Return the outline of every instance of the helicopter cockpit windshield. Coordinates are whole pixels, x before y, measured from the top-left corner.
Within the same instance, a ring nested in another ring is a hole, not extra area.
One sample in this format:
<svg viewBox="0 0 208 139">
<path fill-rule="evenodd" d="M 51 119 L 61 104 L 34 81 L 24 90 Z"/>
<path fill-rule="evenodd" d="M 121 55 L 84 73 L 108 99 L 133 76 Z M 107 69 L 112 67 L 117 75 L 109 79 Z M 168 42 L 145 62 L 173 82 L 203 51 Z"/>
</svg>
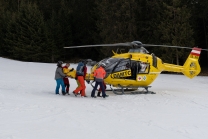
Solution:
<svg viewBox="0 0 208 139">
<path fill-rule="evenodd" d="M 105 63 L 106 67 L 105 68 L 106 74 L 107 72 L 106 77 L 110 74 L 112 74 L 112 78 L 120 78 L 131 79 L 135 80 L 138 73 L 139 74 L 145 74 L 149 72 L 149 65 L 148 63 L 144 63 L 140 61 L 135 61 L 130 59 L 118 58 L 114 58 L 110 57 L 112 58 L 107 58 L 99 62 L 96 66 L 98 67 L 103 63 Z"/>
<path fill-rule="evenodd" d="M 141 48 L 130 49 L 128 53 L 144 53 L 142 54 L 150 53 L 143 47 L 139 47 Z"/>
<path fill-rule="evenodd" d="M 107 58 L 101 61 L 97 64 L 98 68 L 102 63 L 105 63 L 106 67 L 105 66 L 105 70 L 107 73 L 111 73 L 114 68 L 117 64 L 122 58 Z"/>
</svg>

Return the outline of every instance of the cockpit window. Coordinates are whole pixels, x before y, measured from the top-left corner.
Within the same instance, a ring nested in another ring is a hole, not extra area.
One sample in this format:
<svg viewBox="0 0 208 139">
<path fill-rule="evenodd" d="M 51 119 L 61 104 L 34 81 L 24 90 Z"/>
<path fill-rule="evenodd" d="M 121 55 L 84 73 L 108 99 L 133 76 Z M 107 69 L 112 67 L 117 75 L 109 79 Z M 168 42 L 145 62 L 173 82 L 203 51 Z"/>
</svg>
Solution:
<svg viewBox="0 0 208 139">
<path fill-rule="evenodd" d="M 127 60 L 121 61 L 117 66 L 114 71 L 115 72 L 119 71 L 126 70 L 130 69 L 130 63 L 129 59 Z"/>
<path fill-rule="evenodd" d="M 115 66 L 117 65 L 118 61 L 114 63 L 111 64 L 113 65 L 109 65 L 109 66 L 105 68 L 105 70 L 107 73 L 111 73 Z"/>
<path fill-rule="evenodd" d="M 106 64 L 106 68 L 111 65 L 119 61 L 120 60 L 122 59 L 120 58 L 107 58 L 101 61 L 96 65 L 100 66 L 103 62 L 104 63 Z"/>
<path fill-rule="evenodd" d="M 107 73 L 111 73 L 114 68 L 116 65 L 122 58 L 107 58 L 103 60 L 98 63 L 97 66 L 98 67 L 103 63 L 107 64 L 106 65 L 105 70 Z"/>
</svg>

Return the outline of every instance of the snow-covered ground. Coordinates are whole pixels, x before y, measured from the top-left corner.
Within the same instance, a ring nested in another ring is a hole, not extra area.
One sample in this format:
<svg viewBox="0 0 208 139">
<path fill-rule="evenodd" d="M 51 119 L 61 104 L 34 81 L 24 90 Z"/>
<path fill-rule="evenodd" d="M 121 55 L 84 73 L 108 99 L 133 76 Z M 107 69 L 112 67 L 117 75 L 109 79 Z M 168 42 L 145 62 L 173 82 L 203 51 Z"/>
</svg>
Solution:
<svg viewBox="0 0 208 139">
<path fill-rule="evenodd" d="M 22 62 L 0 58 L 0 139 L 208 139 L 208 77 L 197 76 L 193 79 L 189 79 L 182 75 L 175 75 L 161 74 L 152 85 L 151 91 L 157 92 L 155 94 L 119 95 L 113 95 L 110 93 L 108 98 L 86 98 L 76 97 L 72 94 L 68 96 L 55 95 L 55 89 L 56 83 L 54 79 L 56 64 L 37 63 L 29 62 Z M 77 87 L 76 83 L 74 79 L 70 79 L 71 86 L 70 93 Z M 89 97 L 92 89 L 87 83 L 86 93 Z M 76 67 L 76 64 L 71 64 L 71 67 Z"/>
</svg>

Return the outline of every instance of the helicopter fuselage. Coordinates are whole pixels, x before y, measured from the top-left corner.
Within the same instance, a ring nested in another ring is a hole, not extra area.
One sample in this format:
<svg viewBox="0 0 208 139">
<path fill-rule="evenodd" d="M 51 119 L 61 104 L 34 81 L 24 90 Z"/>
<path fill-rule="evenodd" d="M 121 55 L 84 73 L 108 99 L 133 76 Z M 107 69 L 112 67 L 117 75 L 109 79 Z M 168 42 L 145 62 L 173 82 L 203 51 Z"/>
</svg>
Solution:
<svg viewBox="0 0 208 139">
<path fill-rule="evenodd" d="M 201 50 L 205 50 L 208 51 L 207 49 L 203 49 L 195 47 L 193 48 L 177 46 L 159 45 L 143 44 L 139 41 L 135 41 L 131 42 L 110 44 L 87 45 L 64 47 L 67 48 L 74 48 L 97 47 L 131 47 L 128 53 L 118 54 L 113 51 L 114 56 L 102 60 L 95 65 L 91 68 L 91 72 L 86 75 L 85 80 L 91 81 L 94 80 L 94 72 L 103 62 L 107 66 L 105 67 L 106 75 L 103 81 L 107 84 L 117 87 L 117 86 L 122 88 L 127 87 L 144 87 L 148 92 L 147 88 L 158 76 L 162 71 L 174 72 L 183 73 L 186 77 L 191 78 L 195 77 L 200 73 L 201 69 L 198 60 L 200 56 Z M 148 54 L 149 52 L 143 47 L 148 47 L 146 46 L 159 47 L 159 46 L 164 47 L 181 48 L 192 49 L 192 50 L 188 57 L 183 66 L 165 63 L 161 59 L 157 57 L 153 54 Z M 75 78 L 76 74 L 76 70 L 71 72 L 67 71 L 63 71 L 70 77 Z"/>
<path fill-rule="evenodd" d="M 165 63 L 159 58 L 154 55 L 155 54 L 149 54 L 140 52 L 135 52 L 135 51 L 127 53 L 120 54 L 114 53 L 114 56 L 102 60 L 95 65 L 91 68 L 91 72 L 86 74 L 85 80 L 94 80 L 94 71 L 103 63 L 105 63 L 106 67 L 105 66 L 106 75 L 104 81 L 107 84 L 116 87 L 122 86 L 123 87 L 146 87 L 150 85 L 158 76 L 162 71 L 166 71 L 183 73 L 186 77 L 192 78 L 200 73 L 201 68 L 200 67 L 199 62 L 198 64 L 199 55 L 192 52 L 197 48 L 193 48 L 193 49 L 183 66 Z M 72 71 L 74 72 L 64 71 L 65 74 L 66 72 L 69 77 L 75 78 L 76 74 L 76 70 Z"/>
<path fill-rule="evenodd" d="M 106 69 L 107 74 L 105 80 L 104 78 L 105 83 L 111 85 L 115 87 L 119 86 L 132 87 L 148 86 L 149 85 L 154 81 L 164 68 L 161 59 L 157 58 L 156 56 L 142 53 L 126 53 L 122 54 L 117 54 L 113 56 L 110 58 L 103 60 L 99 62 L 93 67 L 92 66 L 91 73 L 86 75 L 86 79 L 88 80 L 92 80 L 94 79 L 93 75 L 94 71 L 100 64 L 104 62 L 107 65 L 105 69 Z M 129 68 L 124 66 L 129 65 Z"/>
</svg>

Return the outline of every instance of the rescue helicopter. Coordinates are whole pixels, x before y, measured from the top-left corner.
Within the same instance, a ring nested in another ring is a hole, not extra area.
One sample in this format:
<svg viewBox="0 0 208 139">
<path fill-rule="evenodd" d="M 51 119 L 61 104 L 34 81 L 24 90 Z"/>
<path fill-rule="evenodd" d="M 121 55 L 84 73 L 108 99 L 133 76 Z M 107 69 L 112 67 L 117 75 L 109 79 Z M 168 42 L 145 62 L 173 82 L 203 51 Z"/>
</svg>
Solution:
<svg viewBox="0 0 208 139">
<path fill-rule="evenodd" d="M 91 68 L 91 72 L 86 74 L 85 80 L 92 83 L 91 84 L 93 88 L 92 84 L 94 80 L 93 74 L 96 68 L 98 68 L 103 62 L 106 66 L 105 68 L 106 74 L 104 80 L 105 84 L 110 86 L 111 90 L 116 94 L 125 94 L 125 90 L 138 90 L 139 88 L 143 88 L 142 92 L 145 93 L 155 94 L 147 89 L 151 87 L 150 84 L 156 79 L 160 73 L 164 71 L 182 73 L 189 78 L 193 78 L 199 74 L 201 70 L 200 66 L 198 61 L 202 50 L 208 51 L 208 49 L 203 49 L 196 47 L 191 48 L 189 47 L 173 46 L 163 45 L 143 44 L 139 41 L 134 41 L 132 42 L 121 43 L 109 44 L 87 45 L 78 46 L 74 46 L 64 47 L 65 48 L 75 48 L 98 47 L 108 46 L 112 47 L 114 46 L 123 47 L 131 47 L 127 53 L 123 53 L 119 54 L 113 51 L 113 56 L 102 60 L 96 64 Z M 158 57 L 153 54 L 149 54 L 149 52 L 144 48 L 149 46 L 154 47 L 164 47 L 181 48 L 192 49 L 188 57 L 183 65 L 177 65 L 173 64 L 165 63 Z M 68 69 L 63 72 L 66 73 L 68 77 L 75 78 L 76 70 L 70 73 Z M 142 91 L 137 91 L 135 92 L 130 92 L 133 94 L 140 94 Z"/>
</svg>

